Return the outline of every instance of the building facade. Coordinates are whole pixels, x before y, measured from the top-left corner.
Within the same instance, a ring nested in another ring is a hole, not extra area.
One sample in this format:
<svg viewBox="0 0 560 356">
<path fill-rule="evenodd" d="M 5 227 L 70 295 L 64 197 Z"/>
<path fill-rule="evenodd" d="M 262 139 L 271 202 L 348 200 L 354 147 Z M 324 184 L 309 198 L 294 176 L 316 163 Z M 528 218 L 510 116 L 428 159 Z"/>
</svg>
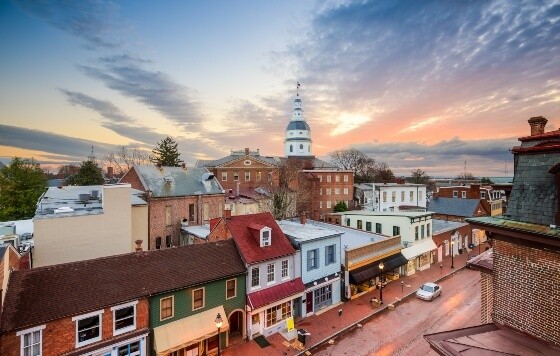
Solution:
<svg viewBox="0 0 560 356">
<path fill-rule="evenodd" d="M 426 185 L 409 183 L 362 183 L 355 185 L 355 199 L 357 203 L 363 209 L 375 211 L 426 211 L 426 204 L 427 200 L 426 189 Z"/>
<path fill-rule="evenodd" d="M 485 210 L 490 213 L 490 216 L 500 215 L 503 214 L 503 205 L 506 199 L 506 196 L 504 191 L 494 189 L 490 186 L 485 186 L 478 184 L 472 184 L 468 185 L 443 187 L 438 187 L 437 197 L 465 199 L 479 199 Z"/>
</svg>

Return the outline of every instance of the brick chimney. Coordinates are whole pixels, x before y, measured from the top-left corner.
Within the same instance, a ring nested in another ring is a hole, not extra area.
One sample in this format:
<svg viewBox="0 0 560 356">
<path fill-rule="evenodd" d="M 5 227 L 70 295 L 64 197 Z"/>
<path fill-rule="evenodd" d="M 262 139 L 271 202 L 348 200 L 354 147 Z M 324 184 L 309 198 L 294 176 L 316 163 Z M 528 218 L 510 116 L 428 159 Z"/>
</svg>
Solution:
<svg viewBox="0 0 560 356">
<path fill-rule="evenodd" d="M 139 252 L 143 251 L 142 244 L 143 240 L 138 239 L 138 240 L 135 241 L 136 245 L 135 251 L 138 252 Z"/>
<path fill-rule="evenodd" d="M 546 125 L 548 121 L 547 119 L 541 116 L 537 117 L 531 117 L 528 121 L 530 125 L 531 129 L 531 136 L 539 135 L 544 133 L 544 130 Z"/>
<path fill-rule="evenodd" d="M 114 167 L 111 166 L 107 167 L 107 174 L 108 178 L 113 178 L 114 172 L 113 168 Z"/>
<path fill-rule="evenodd" d="M 249 148 L 245 148 L 245 155 L 249 155 Z"/>
<path fill-rule="evenodd" d="M 225 220 L 231 219 L 231 210 L 227 209 L 226 208 L 223 212 L 223 216 Z"/>
<path fill-rule="evenodd" d="M 302 225 L 306 224 L 307 218 L 305 211 L 304 213 L 303 211 L 300 215 L 300 222 Z"/>
</svg>

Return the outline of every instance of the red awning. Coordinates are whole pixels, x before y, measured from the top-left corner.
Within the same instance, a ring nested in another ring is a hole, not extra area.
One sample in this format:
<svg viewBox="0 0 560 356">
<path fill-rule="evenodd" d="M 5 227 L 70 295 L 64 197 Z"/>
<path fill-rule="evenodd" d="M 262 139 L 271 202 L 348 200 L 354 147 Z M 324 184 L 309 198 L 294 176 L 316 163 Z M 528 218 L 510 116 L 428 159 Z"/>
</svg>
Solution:
<svg viewBox="0 0 560 356">
<path fill-rule="evenodd" d="M 298 278 L 266 289 L 251 293 L 247 295 L 247 303 L 253 310 L 272 303 L 305 291 L 305 287 L 300 277 Z"/>
</svg>

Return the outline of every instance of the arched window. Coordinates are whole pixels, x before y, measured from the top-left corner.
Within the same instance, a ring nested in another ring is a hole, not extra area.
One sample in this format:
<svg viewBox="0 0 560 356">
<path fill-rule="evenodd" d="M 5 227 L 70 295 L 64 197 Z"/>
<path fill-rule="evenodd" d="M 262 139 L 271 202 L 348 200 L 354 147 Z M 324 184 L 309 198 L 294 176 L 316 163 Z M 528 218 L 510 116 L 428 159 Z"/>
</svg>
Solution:
<svg viewBox="0 0 560 356">
<path fill-rule="evenodd" d="M 293 152 L 293 145 L 290 145 L 290 152 Z"/>
<path fill-rule="evenodd" d="M 303 144 L 300 144 L 300 149 L 303 149 Z"/>
</svg>

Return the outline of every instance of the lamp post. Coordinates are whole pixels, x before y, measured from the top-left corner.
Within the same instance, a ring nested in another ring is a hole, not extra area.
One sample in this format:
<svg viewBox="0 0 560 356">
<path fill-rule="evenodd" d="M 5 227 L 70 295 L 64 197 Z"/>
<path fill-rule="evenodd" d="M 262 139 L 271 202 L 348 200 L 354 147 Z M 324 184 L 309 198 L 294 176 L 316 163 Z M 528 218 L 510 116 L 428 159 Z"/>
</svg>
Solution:
<svg viewBox="0 0 560 356">
<path fill-rule="evenodd" d="M 451 267 L 453 270 L 454 266 L 454 258 L 453 260 L 454 254 L 454 241 L 452 236 L 451 247 L 451 254 L 452 260 Z"/>
<path fill-rule="evenodd" d="M 215 320 L 216 327 L 218 328 L 218 356 L 221 354 L 220 349 L 220 343 L 221 345 L 220 338 L 220 331 L 223 321 L 221 316 L 219 312 Z"/>
<path fill-rule="evenodd" d="M 380 304 L 383 304 L 382 296 L 383 282 L 383 270 L 384 266 L 383 262 L 380 262 L 379 266 L 380 272 L 381 270 L 380 285 Z"/>
</svg>

